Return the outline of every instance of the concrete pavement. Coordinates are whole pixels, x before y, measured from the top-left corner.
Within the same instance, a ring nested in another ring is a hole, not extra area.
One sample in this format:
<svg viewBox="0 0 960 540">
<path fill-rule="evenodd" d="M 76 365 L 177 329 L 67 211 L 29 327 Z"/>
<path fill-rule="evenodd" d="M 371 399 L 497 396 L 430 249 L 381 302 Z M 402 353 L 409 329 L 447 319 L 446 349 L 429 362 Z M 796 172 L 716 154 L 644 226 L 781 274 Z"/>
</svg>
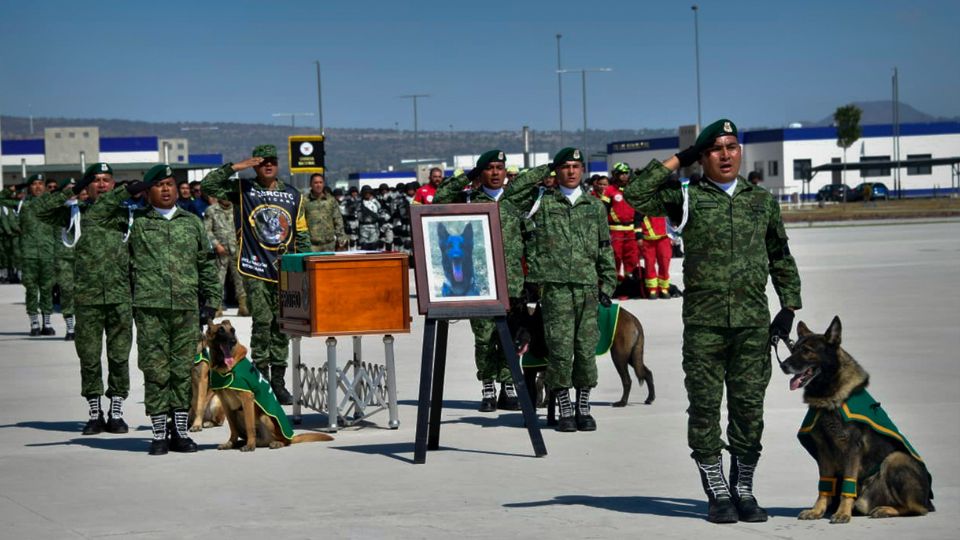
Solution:
<svg viewBox="0 0 960 540">
<path fill-rule="evenodd" d="M 374 426 L 339 431 L 334 442 L 305 444 L 278 450 L 259 449 L 251 454 L 214 449 L 228 436 L 226 427 L 205 430 L 195 437 L 202 449 L 195 455 L 148 456 L 149 425 L 142 409 L 142 377 L 131 357 L 132 393 L 126 407 L 129 435 L 80 436 L 86 406 L 79 394 L 79 370 L 72 344 L 63 341 L 63 320 L 55 314 L 56 338 L 28 338 L 21 285 L 0 285 L 0 538 L 451 538 L 551 538 L 694 538 L 942 538 L 958 536 L 960 501 L 960 362 L 960 292 L 955 281 L 960 262 L 960 223 L 870 227 L 791 229 L 792 247 L 800 266 L 805 307 L 797 317 L 821 332 L 836 313 L 844 322 L 844 346 L 872 375 L 870 389 L 923 456 L 933 474 L 937 511 L 926 517 L 879 520 L 856 518 L 849 525 L 797 521 L 795 515 L 816 499 L 817 469 L 794 436 L 805 411 L 798 393 L 789 392 L 788 378 L 775 369 L 766 400 L 765 452 L 759 467 L 756 493 L 773 517 L 765 524 L 712 525 L 704 521 L 706 505 L 685 441 L 686 403 L 680 366 L 680 300 L 628 301 L 624 305 L 641 319 L 647 336 L 646 361 L 655 374 L 658 398 L 652 406 L 641 405 L 647 390 L 634 385 L 630 406 L 619 410 L 608 406 L 620 396 L 619 381 L 608 357 L 599 358 L 600 384 L 595 394 L 598 432 L 566 434 L 543 430 L 549 456 L 535 459 L 519 413 L 483 414 L 475 411 L 480 387 L 474 376 L 471 330 L 465 321 L 451 326 L 441 450 L 429 453 L 426 465 L 411 465 L 423 320 L 416 317 L 412 334 L 396 336 L 401 428 L 389 431 L 385 412 L 373 418 Z M 324 360 L 323 339 L 304 340 L 305 361 L 318 364 Z M 374 361 L 383 357 L 377 338 L 364 338 L 364 353 Z M 251 319 L 230 317 L 248 344 Z M 319 427 L 320 415 L 306 414 L 300 430 Z M 674 280 L 681 283 L 680 260 L 674 260 Z"/>
</svg>

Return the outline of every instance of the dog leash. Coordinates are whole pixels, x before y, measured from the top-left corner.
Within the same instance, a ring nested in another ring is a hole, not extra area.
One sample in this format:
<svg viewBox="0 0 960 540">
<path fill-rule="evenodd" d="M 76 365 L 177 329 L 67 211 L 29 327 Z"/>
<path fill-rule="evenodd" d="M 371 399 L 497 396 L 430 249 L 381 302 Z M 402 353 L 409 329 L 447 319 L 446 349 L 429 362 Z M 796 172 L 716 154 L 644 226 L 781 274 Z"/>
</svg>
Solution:
<svg viewBox="0 0 960 540">
<path fill-rule="evenodd" d="M 792 352 L 796 343 L 788 337 L 782 337 L 774 335 L 771 338 L 770 344 L 774 351 L 778 364 L 783 365 L 783 360 L 780 358 L 778 350 L 778 345 L 780 341 L 783 341 L 789 351 Z"/>
</svg>

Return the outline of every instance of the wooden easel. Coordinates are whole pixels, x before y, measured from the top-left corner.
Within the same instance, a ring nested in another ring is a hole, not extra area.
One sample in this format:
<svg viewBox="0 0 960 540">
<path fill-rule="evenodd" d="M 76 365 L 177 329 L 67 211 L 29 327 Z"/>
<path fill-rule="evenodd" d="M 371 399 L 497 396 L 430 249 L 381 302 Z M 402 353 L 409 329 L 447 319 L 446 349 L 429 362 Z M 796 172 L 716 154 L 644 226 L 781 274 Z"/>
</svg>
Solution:
<svg viewBox="0 0 960 540">
<path fill-rule="evenodd" d="M 423 343 L 414 461 L 415 465 L 425 463 L 427 450 L 438 450 L 440 429 L 449 323 L 450 319 L 463 319 L 480 316 L 473 309 L 468 317 L 458 309 L 445 308 L 432 310 L 426 315 Z M 505 310 L 500 307 L 491 309 L 488 315 L 494 319 L 502 348 L 516 388 L 525 424 L 536 456 L 541 457 L 547 454 L 533 403 L 526 385 L 506 321 Z"/>
</svg>

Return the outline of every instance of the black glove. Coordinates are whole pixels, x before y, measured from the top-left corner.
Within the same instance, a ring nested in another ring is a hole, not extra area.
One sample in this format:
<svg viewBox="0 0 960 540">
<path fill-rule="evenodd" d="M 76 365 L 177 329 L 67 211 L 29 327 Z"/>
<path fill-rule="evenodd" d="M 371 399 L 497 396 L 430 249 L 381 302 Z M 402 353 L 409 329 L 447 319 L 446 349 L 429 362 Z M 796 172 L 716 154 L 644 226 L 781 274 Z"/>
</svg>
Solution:
<svg viewBox="0 0 960 540">
<path fill-rule="evenodd" d="M 681 168 L 688 167 L 700 160 L 701 150 L 695 146 L 691 146 L 674 155 L 679 159 Z"/>
<path fill-rule="evenodd" d="M 482 171 L 479 167 L 473 167 L 466 175 L 471 182 L 475 182 L 479 178 Z"/>
<path fill-rule="evenodd" d="M 199 316 L 201 325 L 207 325 L 214 320 L 216 315 L 217 309 L 206 305 L 200 308 Z"/>
<path fill-rule="evenodd" d="M 125 188 L 131 196 L 135 196 L 149 189 L 151 185 L 142 181 L 135 181 L 127 184 Z"/>
<path fill-rule="evenodd" d="M 770 336 L 771 344 L 776 344 L 780 339 L 788 340 L 792 330 L 795 315 L 793 311 L 783 307 L 774 318 L 770 326 Z"/>
<path fill-rule="evenodd" d="M 611 307 L 612 303 L 610 297 L 605 293 L 599 290 L 598 295 L 598 301 L 600 305 L 606 308 Z"/>
<path fill-rule="evenodd" d="M 67 186 L 64 191 L 71 189 L 74 195 L 78 195 L 84 191 L 93 181 L 93 176 L 82 178 L 76 183 L 71 186 Z"/>
</svg>

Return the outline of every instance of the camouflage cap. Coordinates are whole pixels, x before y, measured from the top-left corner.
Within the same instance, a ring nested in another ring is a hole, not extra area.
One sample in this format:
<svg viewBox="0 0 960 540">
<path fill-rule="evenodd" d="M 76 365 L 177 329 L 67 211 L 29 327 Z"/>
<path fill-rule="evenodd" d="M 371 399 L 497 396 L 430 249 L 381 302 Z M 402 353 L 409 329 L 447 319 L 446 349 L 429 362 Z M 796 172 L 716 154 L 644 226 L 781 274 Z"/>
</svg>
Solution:
<svg viewBox="0 0 960 540">
<path fill-rule="evenodd" d="M 32 175 L 28 178 L 27 183 L 28 184 L 39 181 L 40 182 L 45 182 L 46 178 L 44 174 L 42 173 L 37 173 Z"/>
<path fill-rule="evenodd" d="M 86 168 L 83 177 L 83 181 L 88 181 L 88 177 L 90 180 L 98 174 L 108 174 L 112 175 L 113 173 L 112 167 L 108 164 L 103 162 L 98 162 L 92 164 Z"/>
<path fill-rule="evenodd" d="M 252 157 L 271 158 L 277 158 L 277 150 L 275 145 L 269 144 L 263 144 L 255 147 L 252 152 Z"/>
<path fill-rule="evenodd" d="M 569 161 L 579 161 L 581 164 L 584 161 L 580 150 L 572 147 L 567 147 L 560 150 L 553 158 L 553 165 L 557 167 Z"/>
<path fill-rule="evenodd" d="M 617 162 L 613 167 L 612 171 L 614 174 L 625 173 L 630 173 L 630 168 L 628 164 L 624 162 Z"/>
<path fill-rule="evenodd" d="M 731 120 L 723 118 L 707 126 L 702 130 L 697 138 L 694 146 L 699 149 L 703 149 L 711 145 L 719 136 L 729 135 L 738 136 L 737 127 Z"/>
<path fill-rule="evenodd" d="M 143 182 L 151 186 L 164 179 L 174 177 L 173 172 L 169 165 L 159 164 L 150 168 L 144 175 Z"/>
<path fill-rule="evenodd" d="M 505 155 L 503 151 L 498 149 L 494 149 L 483 153 L 479 157 L 476 163 L 476 167 L 482 170 L 486 168 L 490 163 L 497 162 L 505 163 Z"/>
</svg>

